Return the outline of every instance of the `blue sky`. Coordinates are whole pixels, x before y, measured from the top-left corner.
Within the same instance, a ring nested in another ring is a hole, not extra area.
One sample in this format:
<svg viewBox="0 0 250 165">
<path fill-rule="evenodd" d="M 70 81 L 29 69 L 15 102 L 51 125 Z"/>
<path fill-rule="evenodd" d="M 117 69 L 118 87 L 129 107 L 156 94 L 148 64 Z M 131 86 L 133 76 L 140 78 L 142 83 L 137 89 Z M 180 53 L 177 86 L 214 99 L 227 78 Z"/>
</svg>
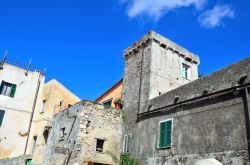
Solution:
<svg viewBox="0 0 250 165">
<path fill-rule="evenodd" d="M 200 56 L 201 62 L 199 69 L 200 74 L 206 75 L 249 56 L 250 52 L 250 4 L 248 0 L 223 0 L 219 1 L 207 0 L 92 0 L 21 0 L 2 0 L 0 3 L 0 20 L 1 24 L 0 31 L 0 52 L 3 56 L 5 50 L 8 49 L 8 57 L 16 61 L 23 63 L 28 63 L 29 59 L 32 59 L 32 65 L 42 69 L 46 66 L 47 70 L 46 81 L 54 78 L 58 80 L 78 96 L 82 99 L 89 99 L 93 100 L 101 94 L 116 82 L 123 76 L 124 66 L 124 61 L 122 57 L 122 52 L 131 44 L 137 40 L 150 30 L 154 30 L 158 32 Z"/>
</svg>

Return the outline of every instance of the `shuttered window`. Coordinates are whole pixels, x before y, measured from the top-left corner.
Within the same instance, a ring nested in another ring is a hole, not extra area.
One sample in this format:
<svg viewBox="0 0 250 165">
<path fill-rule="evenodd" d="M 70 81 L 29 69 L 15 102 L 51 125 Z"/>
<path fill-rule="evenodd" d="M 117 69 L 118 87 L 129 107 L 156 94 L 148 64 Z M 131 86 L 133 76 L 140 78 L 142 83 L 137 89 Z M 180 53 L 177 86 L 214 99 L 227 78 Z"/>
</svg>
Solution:
<svg viewBox="0 0 250 165">
<path fill-rule="evenodd" d="M 7 96 L 14 97 L 16 89 L 17 85 L 16 87 L 16 84 L 12 84 L 4 81 L 2 81 L 0 87 L 0 94 L 3 95 Z"/>
<path fill-rule="evenodd" d="M 0 110 L 0 127 L 1 127 L 3 119 L 5 112 L 6 111 Z"/>
<path fill-rule="evenodd" d="M 159 144 L 159 148 L 166 148 L 171 147 L 172 137 L 172 120 L 167 120 L 169 121 L 164 121 L 160 123 L 160 135 Z"/>
</svg>

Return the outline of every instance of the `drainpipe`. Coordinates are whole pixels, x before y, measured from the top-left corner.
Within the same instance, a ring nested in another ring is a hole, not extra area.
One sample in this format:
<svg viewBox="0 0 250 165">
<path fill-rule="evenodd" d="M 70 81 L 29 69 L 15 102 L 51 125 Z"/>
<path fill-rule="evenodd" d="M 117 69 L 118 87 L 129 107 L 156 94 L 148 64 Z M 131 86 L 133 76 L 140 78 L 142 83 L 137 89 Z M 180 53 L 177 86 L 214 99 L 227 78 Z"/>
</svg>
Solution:
<svg viewBox="0 0 250 165">
<path fill-rule="evenodd" d="M 30 133 L 30 131 L 32 123 L 33 118 L 36 105 L 38 94 L 40 86 L 40 82 L 41 84 L 40 80 L 41 74 L 39 71 L 39 75 L 37 84 L 35 96 L 32 108 L 32 111 L 29 123 L 28 132 L 26 143 L 24 152 L 24 156 L 26 153 L 28 144 Z"/>
<path fill-rule="evenodd" d="M 248 99 L 248 86 L 245 86 L 244 94 L 245 104 L 245 109 L 244 107 L 245 111 L 246 127 L 247 140 L 248 158 L 248 162 L 247 160 L 246 165 L 250 165 L 250 113 Z"/>
</svg>

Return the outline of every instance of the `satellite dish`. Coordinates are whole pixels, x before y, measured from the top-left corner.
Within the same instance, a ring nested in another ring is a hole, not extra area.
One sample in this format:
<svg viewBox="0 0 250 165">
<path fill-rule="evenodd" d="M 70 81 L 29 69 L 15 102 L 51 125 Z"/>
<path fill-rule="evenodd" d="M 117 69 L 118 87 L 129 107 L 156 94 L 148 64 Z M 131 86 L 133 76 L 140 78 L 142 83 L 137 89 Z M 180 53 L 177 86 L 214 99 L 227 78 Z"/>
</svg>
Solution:
<svg viewBox="0 0 250 165">
<path fill-rule="evenodd" d="M 205 159 L 197 161 L 194 165 L 222 165 L 222 163 L 221 163 L 215 159 Z"/>
</svg>

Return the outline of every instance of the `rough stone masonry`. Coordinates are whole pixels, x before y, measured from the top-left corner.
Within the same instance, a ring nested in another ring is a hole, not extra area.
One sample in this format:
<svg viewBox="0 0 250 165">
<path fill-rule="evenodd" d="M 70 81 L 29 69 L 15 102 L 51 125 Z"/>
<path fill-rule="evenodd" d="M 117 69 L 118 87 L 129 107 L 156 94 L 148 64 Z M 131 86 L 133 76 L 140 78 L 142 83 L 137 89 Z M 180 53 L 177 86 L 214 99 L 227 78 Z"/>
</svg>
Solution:
<svg viewBox="0 0 250 165">
<path fill-rule="evenodd" d="M 121 151 L 122 123 L 122 114 L 120 110 L 104 107 L 103 105 L 95 103 L 88 101 L 82 101 L 72 106 L 68 109 L 56 115 L 53 121 L 53 125 L 48 140 L 47 148 L 45 156 L 45 165 L 71 164 L 75 163 L 83 165 L 94 162 L 96 163 L 111 164 L 118 164 L 117 159 L 119 159 L 119 154 Z M 97 140 L 104 142 L 102 150 L 97 150 Z"/>
</svg>

